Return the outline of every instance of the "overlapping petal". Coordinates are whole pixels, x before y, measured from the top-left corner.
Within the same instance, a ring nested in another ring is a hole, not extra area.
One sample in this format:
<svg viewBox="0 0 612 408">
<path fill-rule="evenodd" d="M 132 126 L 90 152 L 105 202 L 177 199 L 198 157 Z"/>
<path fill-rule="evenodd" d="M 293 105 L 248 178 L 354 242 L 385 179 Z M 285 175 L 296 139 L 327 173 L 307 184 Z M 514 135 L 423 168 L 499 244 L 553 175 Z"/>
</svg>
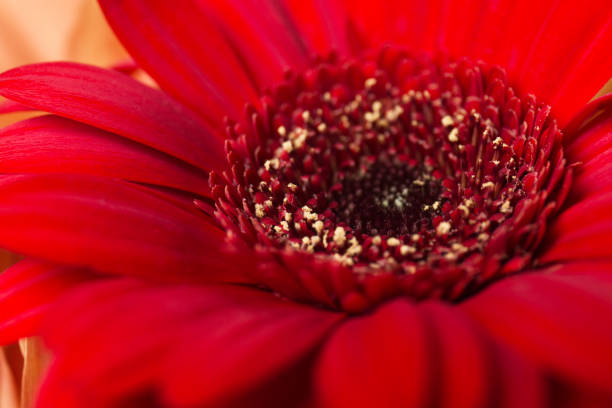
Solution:
<svg viewBox="0 0 612 408">
<path fill-rule="evenodd" d="M 612 340 L 612 328 L 606 322 L 612 312 L 612 263 L 576 262 L 552 267 L 547 271 L 541 271 L 506 279 L 495 284 L 463 303 L 461 308 L 478 321 L 498 340 L 512 347 L 553 375 L 587 387 L 611 392 L 612 388 L 612 353 L 608 350 Z"/>
<path fill-rule="evenodd" d="M 175 280 L 179 279 L 234 280 L 248 259 L 248 254 L 244 254 L 244 263 L 239 256 L 228 262 L 229 258 L 220 251 L 224 233 L 204 218 L 137 186 L 122 182 L 86 176 L 42 175 L 38 176 L 5 176 L 0 183 L 0 245 L 16 252 L 57 262 L 89 267 L 102 272 Z"/>
<path fill-rule="evenodd" d="M 602 87 L 612 74 L 607 62 L 612 51 L 612 10 L 605 0 L 595 2 L 586 7 L 577 7 L 575 2 L 551 0 L 536 2 L 526 0 L 493 2 L 484 0 L 384 2 L 372 8 L 370 1 L 346 1 L 348 11 L 370 45 L 376 47 L 385 42 L 404 44 L 416 52 L 440 53 L 454 58 L 463 57 L 480 58 L 491 64 L 498 64 L 507 69 L 511 84 L 523 93 L 533 93 L 541 100 L 552 105 L 554 113 L 561 126 L 567 124 L 571 117 Z"/>
<path fill-rule="evenodd" d="M 58 356 L 42 391 L 39 406 L 89 406 L 96 407 L 115 406 L 129 398 L 136 401 L 154 387 L 158 390 L 156 396 L 172 406 L 214 406 L 231 402 L 280 373 L 288 371 L 311 351 L 340 319 L 341 315 L 283 301 L 268 293 L 248 288 L 228 286 L 172 286 L 156 287 L 133 281 L 111 281 L 85 288 L 58 306 L 49 323 L 48 341 Z M 53 330 L 54 326 L 67 320 L 71 323 L 66 330 Z M 281 395 L 284 390 L 273 390 Z"/>
<path fill-rule="evenodd" d="M 187 191 L 200 195 L 208 195 L 209 190 L 206 173 L 179 160 L 141 144 L 136 143 L 103 130 L 56 116 L 45 116 L 27 120 L 0 130 L 0 172 L 7 174 L 41 174 L 56 173 L 88 175 L 121 179 Z"/>
<path fill-rule="evenodd" d="M 607 189 L 596 194 L 588 196 L 568 208 L 557 217 L 551 224 L 547 233 L 539 259 L 541 263 L 597 259 L 608 260 L 612 259 L 612 249 L 609 244 L 608 238 L 612 227 L 612 214 L 610 210 L 612 203 L 612 190 Z"/>
<path fill-rule="evenodd" d="M 612 188 L 612 94 L 608 94 L 589 102 L 576 116 L 568 127 L 566 137 L 567 153 L 568 157 L 572 162 L 577 163 L 575 180 L 570 197 L 571 201 L 576 201 L 587 195 L 596 194 Z"/>
<path fill-rule="evenodd" d="M 323 405 L 327 407 L 419 407 L 440 406 L 444 407 L 511 406 L 537 407 L 544 405 L 546 398 L 544 385 L 538 372 L 525 361 L 488 339 L 457 310 L 435 303 L 430 303 L 418 306 L 403 300 L 397 300 L 380 308 L 371 315 L 352 319 L 337 330 L 323 349 L 318 368 L 317 385 Z M 515 389 L 523 389 L 519 396 Z"/>
<path fill-rule="evenodd" d="M 254 82 L 241 57 L 218 29 L 217 25 L 204 11 L 202 7 L 203 2 L 193 1 L 185 2 L 179 7 L 174 3 L 161 0 L 147 1 L 131 1 L 101 0 L 100 4 L 110 24 L 120 39 L 134 58 L 160 85 L 164 89 L 201 115 L 211 124 L 217 127 L 221 126 L 223 117 L 229 114 L 235 118 L 240 115 L 245 102 L 252 101 L 256 98 Z"/>
<path fill-rule="evenodd" d="M 207 170 L 222 167 L 222 147 L 220 141 L 208 131 L 206 125 L 187 109 L 160 91 L 149 87 L 125 75 L 118 72 L 81 64 L 63 62 L 38 64 L 15 68 L 0 75 L 0 94 L 6 97 L 34 108 L 60 115 L 112 132 L 141 143 L 176 157 L 200 168 Z"/>
<path fill-rule="evenodd" d="M 94 277 L 91 273 L 71 267 L 54 265 L 33 260 L 24 260 L 11 267 L 0 274 L 0 344 L 6 344 L 16 341 L 20 338 L 30 336 L 37 332 L 42 317 L 49 307 L 59 297 L 83 282 Z"/>
</svg>

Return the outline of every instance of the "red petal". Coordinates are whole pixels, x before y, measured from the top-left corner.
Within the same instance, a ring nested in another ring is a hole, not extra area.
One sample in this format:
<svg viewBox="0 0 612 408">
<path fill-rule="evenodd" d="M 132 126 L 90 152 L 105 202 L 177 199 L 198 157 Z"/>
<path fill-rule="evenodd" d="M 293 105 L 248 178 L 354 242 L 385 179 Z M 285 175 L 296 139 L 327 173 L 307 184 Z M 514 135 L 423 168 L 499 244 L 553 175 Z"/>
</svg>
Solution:
<svg viewBox="0 0 612 408">
<path fill-rule="evenodd" d="M 446 31 L 446 45 L 458 47 L 450 54 L 467 55 L 501 65 L 507 69 L 511 84 L 523 93 L 533 93 L 542 101 L 551 105 L 556 118 L 562 128 L 572 117 L 609 79 L 610 73 L 608 61 L 612 48 L 612 10 L 606 0 L 598 0 L 585 7 L 578 6 L 573 2 L 560 2 L 552 0 L 536 2 L 526 0 L 497 2 L 469 1 L 451 2 L 454 7 L 474 10 L 468 19 L 457 18 L 456 13 L 450 12 L 449 16 L 458 26 L 467 27 L 469 34 L 462 40 L 455 27 Z M 470 31 L 472 24 L 477 28 Z"/>
<path fill-rule="evenodd" d="M 610 78 L 609 56 L 612 52 L 612 11 L 607 0 L 598 0 L 587 7 L 577 6 L 574 2 L 515 0 L 492 1 L 484 0 L 383 2 L 373 7 L 371 1 L 347 1 L 349 11 L 371 46 L 379 47 L 384 41 L 405 44 L 415 52 L 442 53 L 456 58 L 465 56 L 500 65 L 507 69 L 511 84 L 523 93 L 533 93 L 541 100 L 552 105 L 555 116 L 563 126 Z"/>
<path fill-rule="evenodd" d="M 207 132 L 205 125 L 187 110 L 158 90 L 148 87 L 121 73 L 96 67 L 73 63 L 46 63 L 15 68 L 0 75 L 0 94 L 8 98 L 35 108 L 47 111 L 79 121 L 112 132 L 162 151 L 203 169 L 219 168 L 223 167 L 223 152 L 219 139 Z"/>
<path fill-rule="evenodd" d="M 612 264 L 576 263 L 554 267 L 548 272 L 534 272 L 503 280 L 462 304 L 462 308 L 481 323 L 502 342 L 510 345 L 551 373 L 590 387 L 600 387 L 608 391 L 612 391 L 612 354 L 609 349 L 612 342 L 612 328 L 607 322 L 612 312 Z"/>
<path fill-rule="evenodd" d="M 168 406 L 209 406 L 217 403 L 230 401 L 251 390 L 277 373 L 290 370 L 293 365 L 315 347 L 322 337 L 343 316 L 280 300 L 268 293 L 248 288 L 227 286 L 176 286 L 150 287 L 134 282 L 112 282 L 86 287 L 54 311 L 48 326 L 48 341 L 57 357 L 41 394 L 40 406 L 60 406 L 67 397 L 82 404 L 96 403 L 100 406 L 114 406 L 152 388 L 156 389 Z"/>
<path fill-rule="evenodd" d="M 239 53 L 242 59 L 256 78 L 260 88 L 276 85 L 282 78 L 285 71 L 292 70 L 301 71 L 307 67 L 311 52 L 298 29 L 293 17 L 281 2 L 270 0 L 246 0 L 230 2 L 219 0 L 202 2 L 207 11 L 211 14 L 223 33 Z"/>
<path fill-rule="evenodd" d="M 0 114 L 31 111 L 35 109 L 17 102 L 10 100 L 6 100 L 1 102 L 0 103 Z"/>
<path fill-rule="evenodd" d="M 544 241 L 544 249 L 539 259 L 543 263 L 573 260 L 606 259 L 612 259 L 612 248 L 609 243 L 610 231 L 612 231 L 612 213 L 610 209 L 612 205 L 612 191 L 608 190 L 587 197 L 565 210 L 550 226 Z"/>
<path fill-rule="evenodd" d="M 526 361 L 502 346 L 494 343 L 481 329 L 458 309 L 434 302 L 419 305 L 433 330 L 433 343 L 438 349 L 436 356 L 439 367 L 438 374 L 441 378 L 436 386 L 437 406 L 458 408 L 463 407 L 538 407 L 546 405 L 546 388 L 541 374 Z M 518 388 L 521 392 L 517 393 Z"/>
<path fill-rule="evenodd" d="M 566 130 L 565 139 L 567 156 L 570 162 L 580 163 L 575 169 L 575 180 L 570 195 L 570 201 L 577 201 L 591 194 L 598 194 L 603 190 L 612 190 L 612 93 L 590 102 L 575 118 Z"/>
<path fill-rule="evenodd" d="M 221 126 L 224 115 L 231 115 L 236 119 L 240 118 L 243 106 L 246 102 L 255 100 L 256 96 L 252 82 L 242 65 L 240 57 L 216 27 L 214 22 L 203 13 L 201 4 L 194 1 L 186 2 L 179 7 L 170 2 L 162 0 L 145 0 L 125 2 L 110 0 L 100 0 L 99 2 L 112 28 L 134 58 L 164 89 L 199 113 L 215 126 Z"/>
<path fill-rule="evenodd" d="M 299 0 L 285 0 L 285 4 L 290 13 L 293 17 L 293 21 L 297 24 L 304 39 L 309 45 L 309 49 L 316 50 L 319 54 L 324 55 L 332 51 L 336 51 L 343 55 L 350 55 L 352 51 L 349 36 L 349 30 L 348 26 L 349 20 L 345 9 L 338 1 L 330 0 L 314 0 L 306 2 Z"/>
<path fill-rule="evenodd" d="M 545 406 L 546 390 L 539 372 L 523 359 L 500 345 L 496 344 L 458 309 L 434 301 L 415 306 L 404 300 L 397 300 L 382 307 L 369 316 L 353 318 L 338 329 L 324 348 L 319 362 L 317 384 L 323 406 L 333 407 L 475 407 L 479 406 L 526 407 Z M 518 396 L 516 389 L 522 389 Z"/>
<path fill-rule="evenodd" d="M 169 279 L 233 279 L 244 265 L 239 258 L 233 257 L 230 266 L 220 248 L 225 233 L 205 220 L 134 185 L 100 178 L 56 175 L 5 177 L 0 183 L 0 245 L 14 251 L 57 262 L 91 267 L 103 272 Z"/>
<path fill-rule="evenodd" d="M 92 276 L 85 271 L 63 266 L 57 266 L 32 260 L 25 260 L 14 265 L 0 274 L 0 344 L 6 344 L 16 341 L 20 338 L 34 335 L 38 330 L 43 313 L 48 309 L 49 305 L 61 295 Z"/>
<path fill-rule="evenodd" d="M 324 347 L 319 363 L 317 375 L 317 387 L 324 406 L 340 408 L 345 407 L 426 407 L 431 401 L 435 384 L 432 348 L 423 318 L 412 304 L 402 300 L 398 300 L 384 306 L 369 316 L 353 318 L 338 329 Z"/>
<path fill-rule="evenodd" d="M 174 188 L 206 196 L 209 190 L 206 173 L 153 149 L 90 126 L 55 116 L 45 116 L 24 121 L 0 130 L 0 172 L 7 174 L 21 174 L 70 173 L 123 179 L 131 181 Z"/>
</svg>

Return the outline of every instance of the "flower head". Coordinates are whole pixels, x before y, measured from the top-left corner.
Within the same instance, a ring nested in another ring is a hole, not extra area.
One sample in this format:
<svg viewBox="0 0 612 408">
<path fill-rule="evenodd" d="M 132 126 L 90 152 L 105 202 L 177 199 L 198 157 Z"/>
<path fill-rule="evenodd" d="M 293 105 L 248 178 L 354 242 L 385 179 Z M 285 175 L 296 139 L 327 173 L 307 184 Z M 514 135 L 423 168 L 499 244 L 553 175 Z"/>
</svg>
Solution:
<svg viewBox="0 0 612 408">
<path fill-rule="evenodd" d="M 102 9 L 135 61 L 153 77 L 162 90 L 150 88 L 118 72 L 64 62 L 22 67 L 0 75 L 0 93 L 22 104 L 53 113 L 0 131 L 1 170 L 9 174 L 0 181 L 0 244 L 31 257 L 0 276 L 0 288 L 10 293 L 0 302 L 2 340 L 41 332 L 56 356 L 40 395 L 40 406 L 333 406 L 550 406 L 563 400 L 611 402 L 612 331 L 600 323 L 612 310 L 610 271 L 608 154 L 611 108 L 609 95 L 583 105 L 611 75 L 605 62 L 612 43 L 612 14 L 564 2 L 449 4 L 390 2 L 374 6 L 369 2 L 222 1 L 181 3 L 102 0 Z"/>
</svg>

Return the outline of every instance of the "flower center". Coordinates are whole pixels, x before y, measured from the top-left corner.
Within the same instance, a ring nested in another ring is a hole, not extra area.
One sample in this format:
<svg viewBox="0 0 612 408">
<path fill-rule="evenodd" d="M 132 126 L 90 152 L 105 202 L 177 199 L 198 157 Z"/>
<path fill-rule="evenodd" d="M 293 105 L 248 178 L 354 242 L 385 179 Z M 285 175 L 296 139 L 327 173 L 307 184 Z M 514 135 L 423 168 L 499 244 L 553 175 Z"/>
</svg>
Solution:
<svg viewBox="0 0 612 408">
<path fill-rule="evenodd" d="M 286 81 L 262 99 L 260 109 L 248 107 L 248 125 L 229 123 L 226 147 L 229 170 L 222 174 L 211 174 L 210 182 L 217 202 L 217 217 L 228 232 L 228 241 L 236 247 L 248 247 L 259 258 L 256 274 L 261 283 L 286 296 L 300 298 L 350 310 L 362 310 L 387 297 L 402 294 L 417 298 L 438 297 L 453 299 L 472 292 L 492 280 L 520 270 L 533 263 L 533 252 L 544 234 L 547 217 L 559 207 L 569 187 L 558 128 L 549 115 L 549 108 L 530 97 L 521 100 L 508 85 L 503 70 L 464 60 L 437 65 L 426 59 L 413 58 L 399 49 L 385 48 L 377 55 L 347 64 L 331 59 L 302 74 L 288 74 Z M 338 279 L 343 279 L 345 287 L 339 287 Z"/>
<path fill-rule="evenodd" d="M 333 212 L 338 223 L 345 225 L 357 236 L 364 235 L 373 236 L 382 235 L 392 237 L 418 233 L 423 229 L 431 229 L 431 220 L 440 209 L 442 187 L 440 181 L 435 179 L 425 166 L 416 166 L 388 156 L 379 158 L 373 163 L 367 160 L 355 173 L 345 176 L 332 195 L 334 205 Z"/>
</svg>

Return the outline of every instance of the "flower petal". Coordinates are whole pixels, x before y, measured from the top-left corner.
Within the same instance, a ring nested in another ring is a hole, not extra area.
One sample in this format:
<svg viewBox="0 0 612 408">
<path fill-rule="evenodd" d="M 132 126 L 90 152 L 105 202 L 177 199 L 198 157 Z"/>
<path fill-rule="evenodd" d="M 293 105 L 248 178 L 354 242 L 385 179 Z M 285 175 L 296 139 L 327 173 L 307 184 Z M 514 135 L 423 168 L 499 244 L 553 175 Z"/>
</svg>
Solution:
<svg viewBox="0 0 612 408">
<path fill-rule="evenodd" d="M 124 45 L 142 68 L 146 70 L 162 88 L 203 116 L 210 123 L 215 126 L 221 126 L 223 117 L 230 114 L 235 120 L 240 118 L 244 104 L 256 98 L 255 89 L 248 72 L 244 69 L 240 57 L 217 28 L 215 23 L 203 12 L 202 3 L 194 1 L 186 2 L 179 7 L 169 2 L 161 0 L 138 0 L 129 2 L 113 0 L 99 0 L 100 5 L 113 29 Z"/>
<path fill-rule="evenodd" d="M 603 259 L 612 260 L 612 248 L 609 244 L 609 236 L 612 229 L 612 214 L 610 210 L 612 203 L 612 190 L 609 189 L 584 198 L 561 213 L 551 224 L 546 235 L 539 260 L 542 263 L 576 260 Z"/>
<path fill-rule="evenodd" d="M 32 107 L 60 115 L 118 134 L 176 157 L 202 169 L 221 168 L 223 164 L 223 151 L 219 139 L 208 132 L 206 126 L 189 111 L 160 91 L 146 86 L 127 76 L 118 72 L 81 64 L 63 62 L 37 64 L 15 68 L 0 75 L 0 94 L 8 98 Z"/>
<path fill-rule="evenodd" d="M 511 85 L 523 93 L 533 93 L 542 101 L 551 105 L 561 127 L 606 83 L 610 76 L 608 60 L 612 49 L 612 10 L 606 0 L 598 0 L 587 7 L 577 7 L 574 2 L 514 0 L 491 1 L 485 0 L 384 2 L 372 8 L 370 1 L 349 1 L 349 11 L 371 46 L 378 47 L 381 43 L 389 41 L 406 45 L 416 52 L 438 53 L 455 58 L 466 57 L 484 60 L 490 64 L 497 64 L 507 69 Z"/>
<path fill-rule="evenodd" d="M 570 201 L 577 201 L 588 195 L 598 194 L 603 190 L 612 189 L 612 94 L 608 94 L 590 102 L 576 116 L 566 130 L 565 139 L 567 156 L 570 162 L 579 163 L 575 170 L 575 180 L 569 195 Z"/>
<path fill-rule="evenodd" d="M 397 300 L 381 307 L 370 316 L 353 318 L 338 329 L 324 347 L 318 364 L 317 385 L 323 406 L 336 407 L 419 407 L 440 406 L 444 407 L 501 406 L 542 406 L 546 400 L 541 375 L 521 358 L 491 341 L 458 310 L 434 302 L 416 306 L 404 300 Z M 516 395 L 516 388 L 523 391 L 520 397 Z"/>
<path fill-rule="evenodd" d="M 13 176 L 0 179 L 0 245 L 13 251 L 57 262 L 89 267 L 104 272 L 173 280 L 180 279 L 234 279 L 246 262 L 245 257 L 233 257 L 230 265 L 222 250 L 224 232 L 206 220 L 137 186 L 106 179 L 80 176 L 46 175 L 41 176 Z"/>
<path fill-rule="evenodd" d="M 0 172 L 7 174 L 37 174 L 56 173 L 89 175 L 114 178 L 173 188 L 206 196 L 209 191 L 206 173 L 187 164 L 158 151 L 93 127 L 56 116 L 43 116 L 24 121 L 0 130 Z"/>
<path fill-rule="evenodd" d="M 352 46 L 351 42 L 349 24 L 349 17 L 344 7 L 339 1 L 331 0 L 314 0 L 307 2 L 299 0 L 285 0 L 284 4 L 287 8 L 288 12 L 293 16 L 293 21 L 298 27 L 310 50 L 316 50 L 319 54 L 324 55 L 332 51 L 336 51 L 343 55 L 350 55 L 355 51 Z"/>
<path fill-rule="evenodd" d="M 514 353 L 495 343 L 474 323 L 459 310 L 436 302 L 427 302 L 420 307 L 427 321 L 431 324 L 437 349 L 436 357 L 439 365 L 438 374 L 440 379 L 437 385 L 439 391 L 436 398 L 440 407 L 458 408 L 463 407 L 537 407 L 546 406 L 546 388 L 541 374 L 528 363 Z M 522 393 L 516 393 L 516 389 L 521 389 Z"/>
<path fill-rule="evenodd" d="M 47 310 L 50 304 L 60 296 L 84 281 L 93 277 L 93 275 L 81 270 L 69 267 L 53 265 L 33 260 L 24 260 L 11 267 L 0 274 L 0 344 L 8 344 L 24 337 L 31 336 L 37 333 L 43 313 Z"/>
<path fill-rule="evenodd" d="M 335 407 L 394 407 L 405 406 L 426 407 L 431 402 L 434 379 L 434 369 L 429 335 L 426 330 L 422 317 L 413 305 L 405 301 L 396 301 L 382 307 L 369 317 L 353 318 L 338 329 L 324 347 L 320 358 L 317 376 L 317 387 L 324 406 Z"/>
<path fill-rule="evenodd" d="M 512 347 L 553 374 L 588 387 L 598 387 L 608 392 L 612 391 L 612 354 L 609 349 L 612 339 L 612 329 L 607 322 L 612 311 L 612 264 L 578 262 L 553 267 L 547 272 L 535 272 L 506 279 L 493 285 L 461 305 L 463 309 L 482 324 L 500 341 Z"/>
<path fill-rule="evenodd" d="M 96 406 L 115 406 L 155 386 L 168 406 L 209 406 L 234 400 L 274 375 L 288 370 L 318 344 L 324 334 L 343 317 L 337 314 L 280 300 L 270 293 L 244 287 L 228 286 L 149 286 L 136 282 L 108 282 L 84 288 L 52 312 L 46 338 L 57 357 L 41 393 L 40 405 L 59 406 L 67 398 Z M 56 329 L 59 322 L 68 329 Z"/>
<path fill-rule="evenodd" d="M 201 2 L 207 11 L 218 25 L 223 34 L 231 43 L 254 74 L 260 88 L 276 85 L 280 81 L 287 70 L 294 70 L 301 71 L 307 67 L 311 52 L 297 28 L 295 21 L 282 2 L 270 0 L 259 1 L 255 0 L 244 0 L 240 1 L 217 1 Z"/>
</svg>

